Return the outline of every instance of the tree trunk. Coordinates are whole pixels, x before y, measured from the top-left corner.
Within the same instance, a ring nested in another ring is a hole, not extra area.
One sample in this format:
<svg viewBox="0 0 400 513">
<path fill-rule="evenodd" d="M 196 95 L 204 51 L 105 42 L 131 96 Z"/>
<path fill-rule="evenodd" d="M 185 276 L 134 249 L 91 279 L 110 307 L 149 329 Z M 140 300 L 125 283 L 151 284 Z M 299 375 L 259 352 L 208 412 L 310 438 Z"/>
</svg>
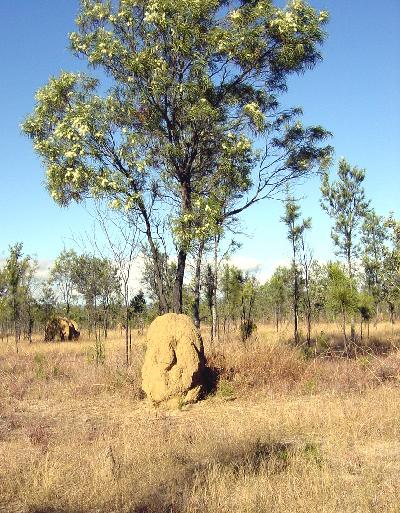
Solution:
<svg viewBox="0 0 400 513">
<path fill-rule="evenodd" d="M 353 345 L 355 342 L 355 321 L 354 314 L 351 318 L 351 341 Z"/>
<path fill-rule="evenodd" d="M 306 257 L 305 250 L 304 241 L 302 242 L 303 254 L 303 264 L 305 279 L 306 302 L 307 308 L 306 316 L 307 328 L 307 344 L 309 348 L 311 345 L 311 334 L 312 312 L 312 306 L 310 297 L 309 282 L 309 266 Z"/>
<path fill-rule="evenodd" d="M 131 358 L 132 344 L 132 327 L 130 322 L 129 329 L 129 359 Z"/>
<path fill-rule="evenodd" d="M 16 353 L 18 354 L 19 352 L 19 344 L 18 346 L 19 339 L 19 335 L 18 330 L 17 321 L 14 321 L 15 340 Z"/>
<path fill-rule="evenodd" d="M 126 306 L 125 317 L 125 361 L 127 368 L 129 365 L 130 360 L 129 343 L 129 308 L 130 307 Z"/>
<path fill-rule="evenodd" d="M 213 284 L 212 305 L 212 318 L 211 339 L 212 341 L 216 339 L 218 335 L 218 321 L 217 300 L 218 278 L 218 254 L 219 236 L 216 235 L 214 241 L 214 274 L 213 276 L 214 280 Z"/>
<path fill-rule="evenodd" d="M 139 207 L 146 226 L 146 236 L 149 244 L 154 266 L 155 276 L 154 276 L 156 284 L 160 311 L 160 314 L 167 313 L 168 311 L 168 305 L 164 288 L 161 269 L 160 262 L 160 254 L 154 242 L 151 229 L 150 221 L 144 204 L 140 204 Z"/>
<path fill-rule="evenodd" d="M 187 254 L 187 253 L 184 249 L 180 249 L 178 253 L 177 268 L 176 275 L 174 283 L 173 292 L 172 305 L 174 313 L 181 314 L 182 310 L 183 288 L 183 284 Z"/>
<path fill-rule="evenodd" d="M 298 324 L 298 297 L 299 293 L 298 288 L 298 277 L 297 272 L 296 263 L 294 263 L 294 291 L 293 304 L 294 326 L 294 340 L 296 345 L 297 345 L 299 341 Z"/>
<path fill-rule="evenodd" d="M 311 313 L 310 309 L 308 309 L 307 314 L 307 343 L 310 348 L 311 345 Z"/>
<path fill-rule="evenodd" d="M 19 310 L 17 302 L 15 295 L 14 294 L 13 301 L 13 307 L 14 327 L 15 342 L 16 350 L 17 355 L 19 351 L 19 347 L 18 345 L 20 336 L 19 335 L 19 328 L 20 330 L 19 323 Z"/>
<path fill-rule="evenodd" d="M 195 273 L 194 294 L 193 314 L 195 326 L 200 330 L 200 293 L 201 289 L 200 285 L 201 279 L 201 266 L 204 247 L 204 239 L 200 243 L 197 256 Z"/>
<path fill-rule="evenodd" d="M 342 311 L 342 330 L 344 339 L 344 343 L 346 354 L 348 355 L 347 337 L 346 332 L 346 314 L 344 308 Z"/>
<path fill-rule="evenodd" d="M 374 326 L 376 330 L 377 326 L 380 314 L 379 301 L 376 306 L 376 312 L 374 320 Z"/>
<path fill-rule="evenodd" d="M 183 283 L 187 256 L 187 249 L 183 243 L 178 252 L 176 275 L 173 290 L 172 307 L 174 312 L 179 314 L 182 313 Z M 188 174 L 185 171 L 181 176 L 181 210 L 182 214 L 191 213 L 191 194 L 190 179 Z M 184 227 L 186 231 L 191 229 L 190 222 L 189 225 Z"/>
<path fill-rule="evenodd" d="M 394 323 L 394 305 L 391 303 L 389 303 L 390 318 L 390 322 L 392 325 L 393 327 Z"/>
<path fill-rule="evenodd" d="M 103 326 L 104 338 L 107 339 L 108 335 L 108 306 L 104 309 L 104 313 Z"/>
</svg>

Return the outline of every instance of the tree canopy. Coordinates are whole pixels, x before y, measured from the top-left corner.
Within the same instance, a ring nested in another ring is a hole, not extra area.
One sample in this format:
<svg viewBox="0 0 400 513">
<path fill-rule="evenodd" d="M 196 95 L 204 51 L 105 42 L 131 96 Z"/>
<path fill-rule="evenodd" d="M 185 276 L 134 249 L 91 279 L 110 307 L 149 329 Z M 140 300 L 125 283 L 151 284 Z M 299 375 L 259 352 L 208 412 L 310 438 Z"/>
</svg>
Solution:
<svg viewBox="0 0 400 513">
<path fill-rule="evenodd" d="M 70 34 L 71 50 L 91 67 L 99 70 L 97 77 L 88 74 L 63 72 L 37 92 L 35 109 L 23 125 L 23 131 L 33 139 L 35 149 L 43 159 L 48 190 L 60 206 L 92 196 L 106 198 L 112 208 L 122 209 L 134 214 L 143 226 L 155 264 L 155 277 L 161 305 L 167 308 L 163 295 L 156 226 L 162 216 L 167 219 L 178 254 L 173 300 L 174 311 L 181 311 L 183 278 L 188 251 L 195 240 L 213 232 L 227 220 L 254 203 L 273 194 L 285 182 L 299 178 L 328 163 L 331 152 L 330 146 L 320 146 L 328 134 L 321 126 L 306 127 L 300 122 L 301 108 L 286 109 L 280 105 L 279 95 L 286 90 L 288 76 L 312 68 L 321 57 L 320 48 L 325 36 L 323 27 L 329 17 L 326 11 L 319 12 L 301 0 L 293 0 L 284 8 L 275 7 L 271 0 L 235 1 L 221 0 L 108 0 L 81 0 L 76 31 Z"/>
</svg>

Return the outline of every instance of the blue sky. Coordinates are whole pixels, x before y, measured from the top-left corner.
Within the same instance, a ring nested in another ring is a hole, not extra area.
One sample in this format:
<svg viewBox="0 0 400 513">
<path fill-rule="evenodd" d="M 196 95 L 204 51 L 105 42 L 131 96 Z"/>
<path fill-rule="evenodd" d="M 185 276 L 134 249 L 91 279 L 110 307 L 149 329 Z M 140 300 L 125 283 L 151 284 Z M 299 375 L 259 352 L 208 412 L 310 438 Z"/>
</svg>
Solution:
<svg viewBox="0 0 400 513">
<path fill-rule="evenodd" d="M 398 174 L 400 169 L 400 37 L 398 29 L 400 22 L 400 0 L 387 0 L 381 3 L 370 0 L 312 0 L 311 4 L 320 9 L 326 9 L 332 14 L 327 29 L 329 36 L 323 48 L 324 61 L 303 76 L 291 78 L 284 103 L 303 106 L 305 123 L 323 125 L 334 134 L 331 144 L 335 147 L 335 157 L 345 156 L 351 163 L 367 169 L 366 194 L 379 214 L 386 215 L 392 210 L 399 216 L 400 183 Z M 0 237 L 0 258 L 4 256 L 10 243 L 23 240 L 26 253 L 35 254 L 40 260 L 52 260 L 65 245 L 70 246 L 72 236 L 78 236 L 91 226 L 92 220 L 82 207 L 77 206 L 61 209 L 54 204 L 43 186 L 44 172 L 28 140 L 20 134 L 19 124 L 33 108 L 35 91 L 62 70 L 74 71 L 83 68 L 83 63 L 72 56 L 68 50 L 68 32 L 73 30 L 79 0 L 1 0 L 2 29 L 0 51 L 1 72 L 0 83 L 1 113 L 0 119 L 1 149 L 0 171 L 2 188 L 0 207 L 1 224 Z M 241 239 L 242 245 L 235 260 L 244 266 L 260 265 L 265 276 L 276 265 L 290 258 L 284 227 L 279 221 L 283 208 L 278 201 L 266 201 L 254 207 L 243 216 L 243 228 L 250 236 Z M 313 228 L 309 237 L 315 256 L 326 261 L 334 255 L 330 237 L 330 221 L 319 207 L 319 183 L 316 178 L 296 187 L 296 195 L 302 198 L 303 215 L 313 217 Z"/>
</svg>

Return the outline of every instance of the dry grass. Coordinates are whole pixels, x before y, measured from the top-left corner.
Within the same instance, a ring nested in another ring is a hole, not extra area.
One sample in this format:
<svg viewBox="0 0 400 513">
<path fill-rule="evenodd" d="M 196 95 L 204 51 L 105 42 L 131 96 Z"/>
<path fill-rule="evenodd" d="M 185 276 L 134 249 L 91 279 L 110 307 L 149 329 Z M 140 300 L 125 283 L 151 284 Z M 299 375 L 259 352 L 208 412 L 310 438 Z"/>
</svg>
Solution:
<svg viewBox="0 0 400 513">
<path fill-rule="evenodd" d="M 0 510 L 9 513 L 87 513 L 92 512 L 167 513 L 399 512 L 400 506 L 400 448 L 399 397 L 400 356 L 395 350 L 387 355 L 365 355 L 357 359 L 323 358 L 306 359 L 302 352 L 282 342 L 286 335 L 275 336 L 272 328 L 262 327 L 245 348 L 236 339 L 214 346 L 209 362 L 221 371 L 221 380 L 215 395 L 187 409 L 175 411 L 152 410 L 143 400 L 140 389 L 140 370 L 143 353 L 143 338 L 137 337 L 132 365 L 127 371 L 123 364 L 123 341 L 119 333 L 113 334 L 106 343 L 106 363 L 97 367 L 90 358 L 91 341 L 49 344 L 23 344 L 19 356 L 15 355 L 12 344 L 0 346 Z M 400 335 L 385 328 L 376 332 L 377 339 L 393 340 Z M 333 328 L 327 326 L 323 328 L 328 334 Z"/>
</svg>

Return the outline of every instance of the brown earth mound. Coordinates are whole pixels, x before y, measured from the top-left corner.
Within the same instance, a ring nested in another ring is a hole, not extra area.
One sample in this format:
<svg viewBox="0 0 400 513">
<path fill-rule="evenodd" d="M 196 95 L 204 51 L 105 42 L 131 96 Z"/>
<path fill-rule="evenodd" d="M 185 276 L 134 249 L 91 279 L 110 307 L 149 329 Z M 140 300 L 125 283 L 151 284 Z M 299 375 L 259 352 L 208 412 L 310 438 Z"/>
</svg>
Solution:
<svg viewBox="0 0 400 513">
<path fill-rule="evenodd" d="M 142 371 L 142 388 L 152 403 L 157 404 L 163 403 L 171 407 L 177 406 L 197 401 L 203 389 L 205 360 L 203 346 L 201 338 L 191 319 L 187 315 L 169 313 L 156 318 L 149 327 L 147 335 L 147 348 Z"/>
<path fill-rule="evenodd" d="M 52 341 L 58 339 L 62 341 L 69 340 L 76 340 L 79 338 L 80 334 L 77 323 L 70 319 L 62 317 L 55 317 L 48 322 L 45 329 L 45 341 Z"/>
</svg>

